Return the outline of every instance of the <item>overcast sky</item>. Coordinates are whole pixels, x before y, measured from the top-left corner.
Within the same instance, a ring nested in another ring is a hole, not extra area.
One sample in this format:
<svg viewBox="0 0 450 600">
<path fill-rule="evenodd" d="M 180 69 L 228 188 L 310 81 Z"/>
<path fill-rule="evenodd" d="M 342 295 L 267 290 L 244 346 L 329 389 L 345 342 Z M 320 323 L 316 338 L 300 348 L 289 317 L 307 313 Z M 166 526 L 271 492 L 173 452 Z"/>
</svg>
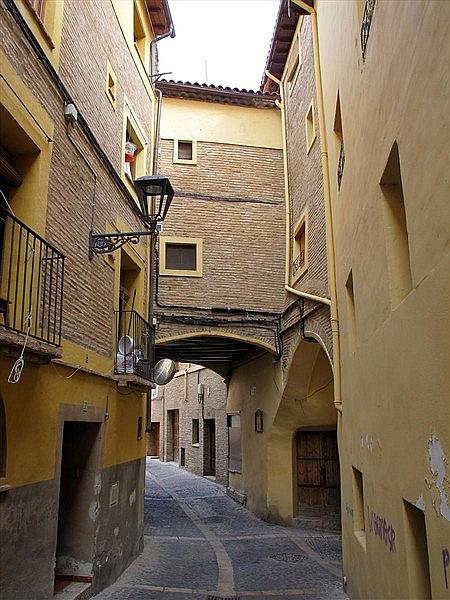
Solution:
<svg viewBox="0 0 450 600">
<path fill-rule="evenodd" d="M 163 78 L 258 90 L 262 77 L 275 23 L 279 0 L 169 0 L 170 7 L 177 37 L 164 39 L 158 44 L 160 72 L 172 71 L 171 75 Z"/>
</svg>

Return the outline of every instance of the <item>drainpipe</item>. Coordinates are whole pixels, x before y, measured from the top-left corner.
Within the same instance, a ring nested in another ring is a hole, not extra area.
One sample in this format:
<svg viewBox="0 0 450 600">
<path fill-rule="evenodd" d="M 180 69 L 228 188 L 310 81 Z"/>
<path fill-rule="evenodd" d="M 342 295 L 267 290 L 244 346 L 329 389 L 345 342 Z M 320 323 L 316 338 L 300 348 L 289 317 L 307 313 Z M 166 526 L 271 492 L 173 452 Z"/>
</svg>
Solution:
<svg viewBox="0 0 450 600">
<path fill-rule="evenodd" d="M 291 233 L 290 197 L 288 171 L 287 144 L 287 135 L 284 90 L 281 81 L 278 79 L 267 70 L 265 72 L 267 77 L 279 86 L 281 102 L 276 102 L 277 107 L 281 110 L 282 133 L 283 155 L 284 180 L 285 200 L 285 286 L 288 286 L 290 275 L 290 241 Z"/>
<path fill-rule="evenodd" d="M 318 110 L 322 169 L 324 185 L 324 192 L 327 242 L 328 272 L 329 286 L 331 299 L 330 310 L 330 317 L 332 330 L 333 348 L 334 396 L 334 403 L 337 410 L 342 413 L 341 380 L 340 347 L 339 324 L 337 308 L 337 299 L 334 242 L 333 218 L 332 214 L 330 184 L 328 155 L 325 122 L 325 115 L 319 49 L 319 40 L 317 22 L 317 14 L 315 9 L 301 0 L 290 0 L 309 13 L 311 17 L 313 36 L 314 63 Z"/>
</svg>

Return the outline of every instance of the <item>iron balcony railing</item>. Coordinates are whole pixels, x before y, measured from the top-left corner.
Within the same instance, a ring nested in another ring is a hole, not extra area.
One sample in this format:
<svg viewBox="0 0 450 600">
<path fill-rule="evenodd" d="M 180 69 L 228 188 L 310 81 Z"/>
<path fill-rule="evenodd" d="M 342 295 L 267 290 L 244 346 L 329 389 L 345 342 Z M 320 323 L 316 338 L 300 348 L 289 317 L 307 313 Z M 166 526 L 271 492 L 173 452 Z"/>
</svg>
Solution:
<svg viewBox="0 0 450 600">
<path fill-rule="evenodd" d="M 132 374 L 137 375 L 151 382 L 154 352 L 154 328 L 134 310 L 126 311 L 121 311 L 115 311 L 115 337 L 116 341 L 115 366 L 115 373 L 121 375 Z"/>
<path fill-rule="evenodd" d="M 295 277 L 295 275 L 305 264 L 305 251 L 303 250 L 302 249 L 297 257 L 293 262 L 293 274 Z"/>
<path fill-rule="evenodd" d="M 0 325 L 14 331 L 22 333 L 56 346 L 61 346 L 61 332 L 63 301 L 64 269 L 64 256 L 55 248 L 3 207 L 0 207 Z"/>
<path fill-rule="evenodd" d="M 344 144 L 343 140 L 341 141 L 339 157 L 338 161 L 337 174 L 338 189 L 339 191 L 341 187 L 341 183 L 343 175 L 345 162 L 345 155 Z"/>
<path fill-rule="evenodd" d="M 363 16 L 360 35 L 361 37 L 361 47 L 363 60 L 365 57 L 366 49 L 368 41 L 370 29 L 374 11 L 375 3 L 376 0 L 366 0 Z"/>
</svg>

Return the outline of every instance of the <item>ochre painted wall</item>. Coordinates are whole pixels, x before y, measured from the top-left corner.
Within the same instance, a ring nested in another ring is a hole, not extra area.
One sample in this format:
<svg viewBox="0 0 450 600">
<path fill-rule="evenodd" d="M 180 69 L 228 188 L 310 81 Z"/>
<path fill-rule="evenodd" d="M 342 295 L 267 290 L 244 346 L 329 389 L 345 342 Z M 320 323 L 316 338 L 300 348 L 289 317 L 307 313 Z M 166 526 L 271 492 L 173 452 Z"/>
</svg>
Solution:
<svg viewBox="0 0 450 600">
<path fill-rule="evenodd" d="M 449 4 L 437 1 L 376 2 L 364 61 L 360 46 L 361 10 L 358 2 L 330 2 L 318 0 L 317 7 L 336 250 L 338 308 L 340 321 L 342 361 L 342 429 L 341 446 L 344 572 L 351 598 L 407 598 L 426 597 L 417 591 L 415 576 L 429 565 L 432 598 L 449 598 L 443 555 L 450 541 L 449 476 L 450 439 L 449 370 L 449 213 L 448 190 L 448 40 Z M 383 191 L 379 184 L 394 142 L 398 145 L 406 221 L 412 287 L 400 303 L 391 301 L 388 262 L 386 240 L 390 234 L 385 224 Z M 423 543 L 421 559 L 412 557 L 411 542 L 415 537 L 408 521 L 404 501 L 413 504 L 425 520 L 428 553 Z M 354 532 L 356 512 L 352 467 L 362 472 L 364 488 L 365 545 Z M 341 189 L 337 189 L 336 173 L 339 149 L 333 129 L 338 91 L 340 99 L 345 158 Z M 356 328 L 355 344 L 349 343 L 350 315 L 346 282 L 352 269 Z M 381 519 L 382 532 L 374 525 Z"/>
<path fill-rule="evenodd" d="M 217 103 L 183 99 L 169 98 L 164 98 L 163 103 L 161 127 L 161 138 L 168 139 L 193 140 L 255 147 L 281 149 L 282 145 L 280 117 L 279 110 L 248 107 L 232 106 Z"/>
</svg>

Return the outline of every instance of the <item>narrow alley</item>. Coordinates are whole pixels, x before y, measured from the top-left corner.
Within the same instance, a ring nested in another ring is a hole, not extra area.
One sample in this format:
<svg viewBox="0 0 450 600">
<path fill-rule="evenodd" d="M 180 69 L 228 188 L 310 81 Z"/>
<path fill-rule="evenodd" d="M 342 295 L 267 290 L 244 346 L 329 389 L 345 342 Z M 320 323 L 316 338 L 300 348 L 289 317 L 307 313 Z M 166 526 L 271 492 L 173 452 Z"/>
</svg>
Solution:
<svg viewBox="0 0 450 600">
<path fill-rule="evenodd" d="M 224 488 L 209 480 L 186 472 L 175 465 L 148 458 L 145 497 L 144 536 L 144 551 L 114 584 L 95 597 L 99 600 L 172 600 L 222 598 L 257 598 L 317 600 L 343 599 L 347 596 L 342 592 L 340 535 L 281 527 L 263 522 L 226 495 Z"/>
</svg>

